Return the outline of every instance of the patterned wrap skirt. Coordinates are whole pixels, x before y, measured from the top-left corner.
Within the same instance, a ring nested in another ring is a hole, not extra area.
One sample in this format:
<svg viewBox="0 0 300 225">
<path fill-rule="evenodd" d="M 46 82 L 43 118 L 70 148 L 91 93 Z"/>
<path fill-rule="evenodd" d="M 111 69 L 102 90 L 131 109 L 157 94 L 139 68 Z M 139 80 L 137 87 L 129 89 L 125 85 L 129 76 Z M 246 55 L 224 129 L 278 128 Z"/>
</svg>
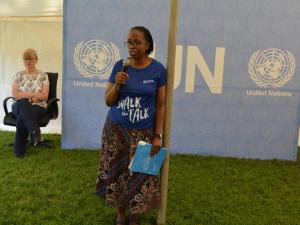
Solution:
<svg viewBox="0 0 300 225">
<path fill-rule="evenodd" d="M 129 129 L 121 127 L 107 118 L 103 129 L 102 138 L 102 148 L 100 152 L 100 159 L 98 172 L 96 182 L 96 195 L 105 196 L 107 205 L 114 207 L 125 207 L 130 214 L 139 214 L 150 210 L 150 209 L 159 207 L 160 198 L 159 187 L 159 180 L 157 176 L 138 173 L 131 173 L 128 168 L 130 161 L 134 156 L 138 141 L 142 140 L 151 144 L 152 129 Z"/>
</svg>

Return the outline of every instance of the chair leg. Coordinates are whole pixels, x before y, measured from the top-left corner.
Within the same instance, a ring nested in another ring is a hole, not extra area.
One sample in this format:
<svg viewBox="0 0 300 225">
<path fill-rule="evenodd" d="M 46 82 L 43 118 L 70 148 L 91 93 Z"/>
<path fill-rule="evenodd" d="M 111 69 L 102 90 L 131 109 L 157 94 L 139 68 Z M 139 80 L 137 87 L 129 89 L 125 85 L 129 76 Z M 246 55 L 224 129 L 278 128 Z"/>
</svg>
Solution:
<svg viewBox="0 0 300 225">
<path fill-rule="evenodd" d="M 54 148 L 54 146 L 50 140 L 43 139 L 39 142 L 38 142 L 37 146 L 40 147 L 44 147 L 52 149 Z"/>
<path fill-rule="evenodd" d="M 48 140 L 42 139 L 36 146 L 40 147 L 44 147 L 52 149 L 54 148 L 54 146 L 50 140 Z M 28 147 L 33 146 L 33 143 L 31 139 L 29 139 L 26 145 L 26 148 L 30 148 Z M 14 142 L 10 144 L 8 145 L 10 146 L 14 146 Z"/>
<path fill-rule="evenodd" d="M 41 138 L 43 139 L 39 142 L 38 142 L 37 146 L 42 147 L 44 147 L 52 149 L 54 148 L 54 146 L 50 140 L 45 139 Z M 33 143 L 31 139 L 29 138 L 26 144 L 26 148 L 31 147 L 29 146 L 33 146 Z M 9 142 L 8 147 L 12 147 L 14 146 L 14 142 L 11 143 L 10 144 Z"/>
</svg>

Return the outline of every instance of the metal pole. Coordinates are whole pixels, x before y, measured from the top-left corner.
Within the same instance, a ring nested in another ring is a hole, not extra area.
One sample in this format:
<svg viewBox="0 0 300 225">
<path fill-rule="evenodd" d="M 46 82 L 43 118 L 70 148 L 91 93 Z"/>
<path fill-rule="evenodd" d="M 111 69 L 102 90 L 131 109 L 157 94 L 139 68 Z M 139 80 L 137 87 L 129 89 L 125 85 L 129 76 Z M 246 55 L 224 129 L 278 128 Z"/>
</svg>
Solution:
<svg viewBox="0 0 300 225">
<path fill-rule="evenodd" d="M 170 150 L 170 137 L 172 121 L 172 111 L 173 97 L 174 81 L 175 65 L 176 43 L 177 24 L 178 8 L 178 0 L 170 0 L 170 5 L 169 28 L 168 47 L 167 70 L 167 76 L 166 97 L 166 101 L 164 131 L 164 147 Z M 166 222 L 166 214 L 167 196 L 168 184 L 169 162 L 170 156 L 168 150 L 167 155 L 161 170 L 160 182 L 160 187 L 161 199 L 160 208 L 158 213 L 157 222 L 158 225 L 164 225 Z"/>
</svg>

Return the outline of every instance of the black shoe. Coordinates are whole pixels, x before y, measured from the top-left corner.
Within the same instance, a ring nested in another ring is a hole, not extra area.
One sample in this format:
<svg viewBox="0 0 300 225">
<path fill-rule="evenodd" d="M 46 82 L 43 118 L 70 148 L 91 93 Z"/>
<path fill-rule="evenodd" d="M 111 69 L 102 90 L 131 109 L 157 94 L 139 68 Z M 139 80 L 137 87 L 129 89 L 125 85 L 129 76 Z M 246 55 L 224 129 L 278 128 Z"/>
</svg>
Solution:
<svg viewBox="0 0 300 225">
<path fill-rule="evenodd" d="M 16 154 L 16 157 L 22 159 L 20 158 L 25 158 L 26 154 Z"/>
<path fill-rule="evenodd" d="M 35 146 L 39 145 L 38 144 L 42 139 L 41 134 L 40 136 L 40 132 L 33 132 L 31 136 L 33 145 Z"/>
</svg>

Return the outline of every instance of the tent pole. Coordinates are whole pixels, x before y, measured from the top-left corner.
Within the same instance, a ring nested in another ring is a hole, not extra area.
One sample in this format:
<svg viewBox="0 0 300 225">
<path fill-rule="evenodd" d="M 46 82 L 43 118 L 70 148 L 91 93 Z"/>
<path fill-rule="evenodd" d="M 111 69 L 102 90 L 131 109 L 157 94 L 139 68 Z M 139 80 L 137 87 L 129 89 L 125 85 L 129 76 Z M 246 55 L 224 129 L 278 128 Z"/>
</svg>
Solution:
<svg viewBox="0 0 300 225">
<path fill-rule="evenodd" d="M 178 8 L 178 0 L 170 0 L 169 30 L 168 43 L 167 73 L 166 99 L 165 116 L 163 146 L 170 150 L 170 139 L 172 120 L 172 111 L 173 97 L 174 81 L 175 65 L 176 43 L 177 24 Z M 160 208 L 158 213 L 157 222 L 158 225 L 164 225 L 166 222 L 166 214 L 167 196 L 168 184 L 169 162 L 170 156 L 167 150 L 167 155 L 161 170 L 160 183 L 160 189 L 161 197 Z"/>
</svg>

